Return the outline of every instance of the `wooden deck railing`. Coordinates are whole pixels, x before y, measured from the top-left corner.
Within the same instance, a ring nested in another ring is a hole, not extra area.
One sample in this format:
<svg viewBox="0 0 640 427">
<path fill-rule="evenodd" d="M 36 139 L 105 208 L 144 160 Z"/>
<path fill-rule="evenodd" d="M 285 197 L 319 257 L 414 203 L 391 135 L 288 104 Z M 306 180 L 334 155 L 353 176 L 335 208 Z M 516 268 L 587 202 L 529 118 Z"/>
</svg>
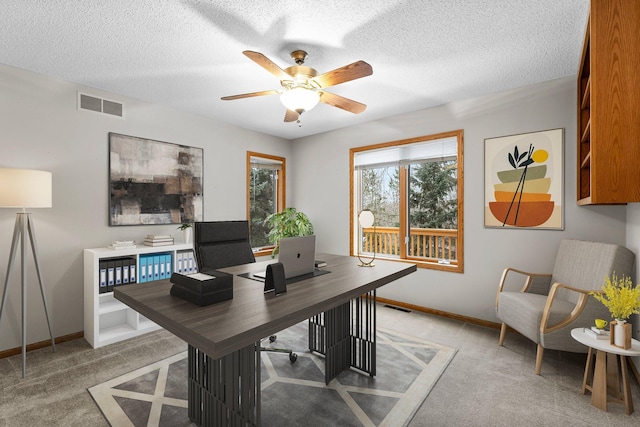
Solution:
<svg viewBox="0 0 640 427">
<path fill-rule="evenodd" d="M 425 258 L 432 261 L 445 260 L 453 264 L 457 264 L 457 230 L 453 229 L 438 229 L 410 228 L 410 236 L 407 257 Z M 375 253 L 383 255 L 400 256 L 400 236 L 398 227 L 376 227 L 374 237 L 374 227 L 362 229 L 364 237 L 361 250 L 363 253 L 370 252 L 374 252 L 374 241 L 375 243 Z"/>
</svg>

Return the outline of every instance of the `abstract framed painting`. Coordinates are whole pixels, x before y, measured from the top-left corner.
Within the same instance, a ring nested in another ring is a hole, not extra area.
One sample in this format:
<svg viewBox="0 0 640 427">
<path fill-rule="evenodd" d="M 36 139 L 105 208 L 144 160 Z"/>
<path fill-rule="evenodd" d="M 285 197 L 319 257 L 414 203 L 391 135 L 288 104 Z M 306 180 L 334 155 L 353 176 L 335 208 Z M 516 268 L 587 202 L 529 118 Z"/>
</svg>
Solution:
<svg viewBox="0 0 640 427">
<path fill-rule="evenodd" d="M 133 225 L 176 224 L 203 220 L 203 149 L 113 133 L 109 133 L 109 222 L 110 226 Z"/>
<path fill-rule="evenodd" d="M 553 129 L 542 131 L 485 139 L 484 154 L 484 225 L 488 228 L 540 229 L 560 230 L 564 229 L 563 191 L 564 187 L 564 129 Z"/>
</svg>

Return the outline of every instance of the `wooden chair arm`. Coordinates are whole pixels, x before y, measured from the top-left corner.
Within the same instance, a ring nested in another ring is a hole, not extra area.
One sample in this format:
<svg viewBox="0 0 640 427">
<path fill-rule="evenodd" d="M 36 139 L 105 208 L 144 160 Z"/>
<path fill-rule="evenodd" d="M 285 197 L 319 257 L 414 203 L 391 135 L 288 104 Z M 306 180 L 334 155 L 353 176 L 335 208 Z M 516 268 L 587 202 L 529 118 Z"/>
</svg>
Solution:
<svg viewBox="0 0 640 427">
<path fill-rule="evenodd" d="M 573 322 L 583 311 L 587 303 L 588 299 L 592 293 L 599 293 L 602 291 L 593 291 L 576 288 L 557 282 L 552 285 L 552 286 L 548 296 L 542 316 L 540 328 L 541 334 L 549 333 L 562 328 Z M 556 295 L 561 288 L 574 292 L 580 293 L 579 298 L 577 303 L 567 318 L 555 325 L 548 327 L 548 324 L 552 306 Z"/>
<path fill-rule="evenodd" d="M 552 274 L 542 273 L 535 273 L 529 272 L 509 267 L 504 270 L 499 283 L 498 290 L 496 296 L 496 308 L 498 305 L 499 295 L 503 290 L 508 274 L 511 272 L 526 276 L 525 282 L 523 286 L 520 290 L 520 292 L 527 292 L 530 287 L 532 282 L 535 277 L 546 277 L 550 278 Z"/>
</svg>

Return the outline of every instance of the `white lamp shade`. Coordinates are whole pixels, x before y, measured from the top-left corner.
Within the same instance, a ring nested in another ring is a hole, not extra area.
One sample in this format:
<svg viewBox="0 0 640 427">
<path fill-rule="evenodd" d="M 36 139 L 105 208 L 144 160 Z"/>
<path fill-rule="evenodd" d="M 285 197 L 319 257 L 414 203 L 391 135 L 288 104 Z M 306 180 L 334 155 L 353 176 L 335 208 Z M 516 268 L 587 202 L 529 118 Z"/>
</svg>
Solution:
<svg viewBox="0 0 640 427">
<path fill-rule="evenodd" d="M 369 228 L 373 226 L 375 219 L 373 212 L 369 210 L 363 210 L 359 215 L 358 220 L 362 228 Z"/>
<path fill-rule="evenodd" d="M 0 168 L 0 207 L 5 208 L 52 208 L 52 176 L 51 172 L 25 169 L 18 169 Z"/>
<path fill-rule="evenodd" d="M 288 90 L 280 95 L 280 99 L 287 109 L 299 112 L 304 111 L 308 111 L 315 107 L 319 101 L 320 95 L 317 91 L 298 87 L 293 89 Z"/>
</svg>

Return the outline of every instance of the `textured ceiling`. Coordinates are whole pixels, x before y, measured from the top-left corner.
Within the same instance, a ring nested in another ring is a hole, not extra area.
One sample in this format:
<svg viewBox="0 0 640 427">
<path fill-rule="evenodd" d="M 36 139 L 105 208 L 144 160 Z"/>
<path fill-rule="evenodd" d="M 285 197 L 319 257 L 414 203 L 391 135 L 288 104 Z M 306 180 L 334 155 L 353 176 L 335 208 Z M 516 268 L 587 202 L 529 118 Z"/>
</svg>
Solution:
<svg viewBox="0 0 640 427">
<path fill-rule="evenodd" d="M 291 139 L 439 105 L 576 74 L 589 10 L 589 0 L 329 0 L 312 2 L 249 0 L 3 0 L 0 30 L 0 62 L 88 86 L 206 116 L 254 130 Z M 301 125 L 283 122 L 285 110 L 276 95 L 230 101 L 219 100 L 221 96 L 281 88 L 277 79 L 242 54 L 243 49 L 261 52 L 282 68 L 294 65 L 289 55 L 294 49 L 304 49 L 310 54 L 305 64 L 323 73 L 361 59 L 373 66 L 373 75 L 333 87 L 330 91 L 366 104 L 367 110 L 358 116 L 321 103 L 301 116 Z"/>
</svg>

